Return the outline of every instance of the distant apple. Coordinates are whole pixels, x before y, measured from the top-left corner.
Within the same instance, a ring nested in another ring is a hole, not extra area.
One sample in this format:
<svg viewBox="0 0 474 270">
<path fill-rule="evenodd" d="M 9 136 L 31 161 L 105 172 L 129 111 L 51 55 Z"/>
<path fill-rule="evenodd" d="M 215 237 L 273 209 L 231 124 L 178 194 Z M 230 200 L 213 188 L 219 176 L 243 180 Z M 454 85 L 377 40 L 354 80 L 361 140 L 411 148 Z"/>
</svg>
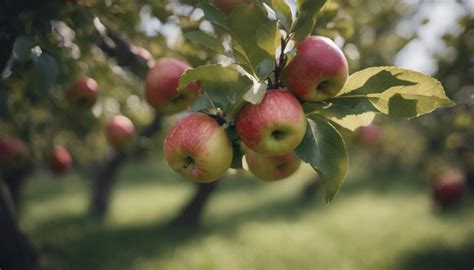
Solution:
<svg viewBox="0 0 474 270">
<path fill-rule="evenodd" d="M 299 167 L 302 161 L 296 157 L 293 152 L 286 154 L 278 156 L 264 156 L 250 150 L 247 150 L 245 155 L 248 166 L 250 171 L 257 177 L 262 180 L 267 182 L 279 180 L 287 177 L 293 174 Z"/>
<path fill-rule="evenodd" d="M 462 198 L 465 190 L 465 177 L 462 171 L 456 169 L 452 169 L 436 177 L 432 181 L 433 195 L 435 200 L 442 206 L 452 206 L 458 204 Z"/>
<path fill-rule="evenodd" d="M 214 5 L 224 13 L 224 14 L 229 15 L 235 7 L 242 4 L 246 2 L 246 0 L 213 0 Z"/>
<path fill-rule="evenodd" d="M 65 147 L 58 145 L 57 144 L 51 154 L 50 161 L 50 168 L 53 173 L 57 175 L 58 175 L 64 172 L 70 167 L 72 160 L 71 156 L 69 152 Z"/>
<path fill-rule="evenodd" d="M 66 94 L 66 98 L 73 106 L 81 108 L 90 108 L 96 103 L 98 96 L 98 86 L 95 80 L 87 77 L 83 77 L 74 82 L 74 84 L 67 90 Z"/>
<path fill-rule="evenodd" d="M 110 145 L 116 148 L 120 148 L 125 146 L 129 144 L 133 140 L 135 133 L 134 125 L 130 119 L 125 116 L 121 115 L 115 115 L 108 121 L 105 127 L 105 135 Z"/>
<path fill-rule="evenodd" d="M 181 75 L 189 68 L 188 64 L 180 60 L 173 58 L 164 58 L 159 61 L 147 74 L 145 85 L 145 93 L 146 99 L 151 106 L 155 108 L 160 112 L 164 114 L 170 114 L 179 112 L 184 110 L 192 104 L 199 94 L 200 88 L 199 82 L 195 81 L 190 83 L 190 84 L 178 94 L 177 89 Z"/>
<path fill-rule="evenodd" d="M 297 54 L 282 72 L 282 79 L 290 91 L 292 91 L 301 101 L 320 101 L 336 95 L 343 87 L 348 77 L 348 63 L 343 53 L 335 43 L 331 39 L 320 36 L 310 36 L 300 43 L 297 47 Z"/>
<path fill-rule="evenodd" d="M 202 113 L 192 113 L 177 122 L 166 137 L 164 144 L 164 150 L 166 159 L 171 168 L 181 175 L 197 182 L 204 183 L 211 182 L 223 176 L 230 166 L 233 158 L 233 150 L 231 142 L 224 129 L 218 124 L 216 120 Z"/>
<path fill-rule="evenodd" d="M 25 164 L 29 157 L 29 152 L 27 147 L 24 142 L 17 138 L 10 137 L 6 137 L 0 140 L 0 169 L 7 171 L 19 169 Z"/>
<path fill-rule="evenodd" d="M 282 89 L 272 89 L 267 92 L 263 100 L 259 104 L 255 105 L 249 103 L 244 106 L 236 117 L 235 123 L 237 132 L 244 143 L 248 148 L 260 154 L 267 155 L 282 155 L 293 151 L 300 143 L 305 135 L 307 123 L 302 107 L 292 93 Z"/>
<path fill-rule="evenodd" d="M 375 124 L 371 124 L 369 125 L 360 127 L 357 132 L 357 140 L 358 140 L 362 143 L 368 145 L 374 145 L 379 143 L 382 137 L 382 130 Z"/>
</svg>

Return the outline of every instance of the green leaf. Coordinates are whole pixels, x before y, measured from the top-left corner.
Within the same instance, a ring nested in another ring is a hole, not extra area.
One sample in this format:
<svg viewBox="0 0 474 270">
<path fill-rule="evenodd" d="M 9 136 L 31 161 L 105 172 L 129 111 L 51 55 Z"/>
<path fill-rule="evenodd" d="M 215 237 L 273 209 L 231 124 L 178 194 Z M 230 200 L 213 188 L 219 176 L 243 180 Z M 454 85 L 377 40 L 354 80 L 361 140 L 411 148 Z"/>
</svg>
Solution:
<svg viewBox="0 0 474 270">
<path fill-rule="evenodd" d="M 185 34 L 183 35 L 189 40 L 195 42 L 199 44 L 217 52 L 218 53 L 222 54 L 226 51 L 224 47 L 220 41 L 214 37 L 208 34 L 201 31 L 193 31 Z"/>
<path fill-rule="evenodd" d="M 316 16 L 320 9 L 323 7 L 327 0 L 297 0 L 297 4 L 298 10 L 297 15 L 297 19 L 291 31 L 296 34 L 293 39 L 296 43 L 298 43 L 308 36 L 312 31 L 315 25 L 316 21 Z"/>
<path fill-rule="evenodd" d="M 225 129 L 231 141 L 233 149 L 233 157 L 232 162 L 230 168 L 239 169 L 243 169 L 242 160 L 244 153 L 244 152 L 241 146 L 239 137 L 235 128 L 236 127 L 232 125 Z"/>
<path fill-rule="evenodd" d="M 190 108 L 190 110 L 196 112 L 196 111 L 200 111 L 212 107 L 212 105 L 207 97 L 203 95 L 200 95 L 193 103 Z"/>
<path fill-rule="evenodd" d="M 280 39 L 281 35 L 278 29 L 276 22 L 272 21 L 269 21 L 258 28 L 257 33 L 257 43 L 259 47 L 266 51 L 269 56 L 274 59 L 275 57 L 276 50 L 280 45 Z"/>
<path fill-rule="evenodd" d="M 308 127 L 304 138 L 302 142 L 295 150 L 295 154 L 303 161 L 310 164 L 318 173 L 324 182 L 326 189 L 326 202 L 331 202 L 334 197 L 344 182 L 348 171 L 348 156 L 344 141 L 335 127 L 325 120 L 316 116 L 310 116 L 311 119 L 308 119 Z"/>
<path fill-rule="evenodd" d="M 227 19 L 229 28 L 231 29 L 232 43 L 234 50 L 238 49 L 239 53 L 247 59 L 250 65 L 245 69 L 254 75 L 256 66 L 261 63 L 263 59 L 268 58 L 273 59 L 272 55 L 260 47 L 258 43 L 259 38 L 257 32 L 258 28 L 270 22 L 271 22 L 261 4 L 246 4 L 236 7 Z M 263 44 L 267 43 L 266 38 L 259 42 Z"/>
<path fill-rule="evenodd" d="M 199 81 L 201 86 L 201 90 L 207 94 L 213 101 L 217 105 L 225 110 L 229 103 L 234 104 L 237 102 L 242 102 L 243 98 L 241 97 L 246 89 L 252 84 L 251 80 L 238 72 L 236 65 L 224 66 L 217 64 L 212 65 L 206 65 L 195 68 L 189 69 L 181 76 L 178 87 L 178 91 L 180 91 L 186 87 L 191 81 Z"/>
<path fill-rule="evenodd" d="M 202 3 L 198 5 L 198 9 L 199 8 L 203 10 L 205 19 L 212 23 L 213 24 L 225 29 L 228 29 L 227 21 L 225 15 L 214 6 L 207 3 Z"/>
<path fill-rule="evenodd" d="M 256 73 L 260 80 L 264 80 L 268 78 L 275 67 L 275 62 L 268 58 L 265 58 L 256 68 Z"/>
<path fill-rule="evenodd" d="M 33 62 L 36 68 L 37 73 L 39 77 L 40 83 L 41 88 L 43 92 L 48 92 L 56 81 L 59 71 L 58 65 L 56 59 L 47 53 L 43 52 L 41 55 L 33 58 Z"/>
<path fill-rule="evenodd" d="M 291 27 L 292 23 L 292 16 L 290 7 L 288 6 L 284 0 L 272 0 L 271 3 L 272 7 L 276 14 L 276 16 L 280 23 L 284 28 L 287 31 L 289 31 Z"/>
<path fill-rule="evenodd" d="M 268 84 L 265 82 L 254 82 L 254 83 L 245 94 L 244 96 L 244 100 L 253 104 L 257 104 L 261 102 L 263 98 L 268 87 Z"/>
<path fill-rule="evenodd" d="M 360 112 L 369 111 L 377 111 L 392 116 L 410 118 L 419 116 L 431 112 L 440 107 L 451 107 L 455 103 L 447 97 L 443 88 L 439 81 L 431 77 L 421 73 L 401 68 L 393 67 L 375 67 L 362 70 L 351 75 L 341 92 L 338 96 L 328 101 L 334 104 L 344 106 L 352 110 Z"/>
<path fill-rule="evenodd" d="M 355 131 L 358 127 L 369 125 L 373 121 L 377 114 L 378 113 L 370 111 L 358 113 L 351 110 L 346 107 L 339 105 L 331 104 L 327 105 L 322 103 L 304 103 L 303 107 L 306 113 L 310 114 L 316 114 L 321 116 L 342 127 L 347 129 L 351 131 Z"/>
<path fill-rule="evenodd" d="M 15 41 L 13 47 L 13 58 L 18 61 L 23 61 L 27 60 L 30 56 L 30 51 L 33 46 L 34 46 L 33 42 L 29 37 L 22 35 L 23 36 L 18 36 Z"/>
</svg>

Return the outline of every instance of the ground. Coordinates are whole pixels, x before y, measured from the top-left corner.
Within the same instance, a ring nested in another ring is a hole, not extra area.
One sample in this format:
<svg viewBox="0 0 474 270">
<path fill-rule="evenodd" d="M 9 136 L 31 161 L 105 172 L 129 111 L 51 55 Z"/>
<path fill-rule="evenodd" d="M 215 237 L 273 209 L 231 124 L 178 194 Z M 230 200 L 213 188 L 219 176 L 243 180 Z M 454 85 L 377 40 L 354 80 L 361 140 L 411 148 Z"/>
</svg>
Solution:
<svg viewBox="0 0 474 270">
<path fill-rule="evenodd" d="M 300 195 L 302 187 L 312 176 L 310 170 L 302 169 L 295 177 L 273 184 L 260 183 L 245 175 L 234 174 L 223 181 L 206 209 L 201 227 L 194 231 L 169 228 L 169 222 L 192 194 L 195 185 L 173 174 L 162 161 L 129 163 L 121 172 L 118 185 L 115 190 L 110 214 L 103 223 L 86 218 L 89 183 L 78 174 L 54 179 L 47 173 L 38 173 L 30 182 L 25 192 L 25 200 L 20 210 L 20 224 L 42 252 L 45 269 L 95 270 L 168 269 L 224 269 L 228 270 L 255 269 L 338 269 L 469 269 L 474 268 L 474 198 L 465 199 L 462 206 L 449 212 L 440 213 L 432 204 L 429 191 L 418 174 L 411 172 L 393 172 L 375 175 L 353 173 L 333 203 L 326 205 L 321 191 L 313 201 L 302 202 Z"/>
</svg>

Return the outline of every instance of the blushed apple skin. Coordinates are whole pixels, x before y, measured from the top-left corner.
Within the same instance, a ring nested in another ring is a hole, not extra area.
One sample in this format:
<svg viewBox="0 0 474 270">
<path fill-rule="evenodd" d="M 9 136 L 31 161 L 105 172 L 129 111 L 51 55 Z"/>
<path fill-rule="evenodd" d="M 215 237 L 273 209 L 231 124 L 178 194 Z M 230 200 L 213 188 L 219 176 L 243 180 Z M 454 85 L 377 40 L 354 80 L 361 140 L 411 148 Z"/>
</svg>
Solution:
<svg viewBox="0 0 474 270">
<path fill-rule="evenodd" d="M 267 92 L 261 103 L 254 105 L 249 103 L 244 106 L 236 117 L 235 123 L 237 132 L 246 146 L 253 151 L 263 155 L 282 155 L 293 151 L 301 142 L 306 132 L 307 122 L 301 105 L 297 99 L 289 91 L 282 89 L 272 89 Z"/>
<path fill-rule="evenodd" d="M 135 130 L 133 122 L 125 116 L 121 115 L 115 115 L 109 120 L 105 126 L 105 135 L 107 140 L 112 147 L 117 148 L 121 148 L 127 145 L 133 141 L 135 134 Z"/>
<path fill-rule="evenodd" d="M 439 203 L 442 206 L 452 206 L 458 204 L 462 198 L 465 190 L 465 176 L 461 171 L 456 169 L 452 169 L 436 177 L 432 180 L 433 196 L 435 201 Z"/>
<path fill-rule="evenodd" d="M 271 182 L 283 179 L 293 174 L 299 167 L 302 161 L 296 157 L 293 152 L 287 154 L 276 156 L 264 156 L 250 150 L 247 150 L 245 157 L 250 171 L 258 178 L 266 182 Z"/>
<path fill-rule="evenodd" d="M 226 15 L 229 15 L 235 7 L 242 4 L 246 2 L 246 0 L 213 0 L 214 5 L 219 9 Z"/>
<path fill-rule="evenodd" d="M 50 164 L 50 168 L 52 172 L 56 175 L 62 174 L 63 173 L 70 167 L 72 160 L 71 156 L 69 152 L 64 146 L 58 145 L 56 146 L 55 146 L 53 151 L 51 155 Z"/>
<path fill-rule="evenodd" d="M 380 143 L 380 142 L 382 138 L 382 130 L 375 124 L 371 124 L 369 125 L 360 127 L 357 133 L 357 139 L 362 143 L 368 145 L 374 145 Z"/>
<path fill-rule="evenodd" d="M 192 82 L 178 94 L 177 90 L 179 82 L 181 76 L 190 66 L 186 63 L 180 60 L 173 58 L 163 58 L 154 65 L 148 72 L 145 83 L 145 97 L 149 104 L 163 114 L 173 114 L 184 110 L 192 104 L 199 94 L 200 88 L 199 82 L 196 81 Z"/>
<path fill-rule="evenodd" d="M 192 113 L 177 122 L 166 137 L 164 143 L 164 151 L 167 162 L 172 169 L 182 176 L 200 183 L 207 183 L 216 180 L 224 175 L 230 167 L 233 156 L 233 150 L 231 142 L 224 129 L 213 118 L 201 113 Z"/>
<path fill-rule="evenodd" d="M 83 108 L 90 108 L 96 103 L 98 96 L 98 87 L 97 83 L 93 78 L 84 77 L 75 81 L 73 85 L 67 90 L 66 94 L 66 98 L 69 102 L 71 104 L 76 107 Z"/>
<path fill-rule="evenodd" d="M 343 88 L 348 77 L 348 63 L 343 53 L 331 39 L 320 36 L 309 36 L 297 46 L 297 54 L 293 60 L 286 66 L 282 72 L 282 80 L 291 92 L 292 91 L 301 101 L 321 101 L 334 96 Z"/>
<path fill-rule="evenodd" d="M 7 171 L 10 170 L 15 170 L 20 168 L 25 164 L 29 157 L 29 152 L 27 147 L 25 143 L 18 138 L 10 137 L 4 137 L 0 142 L 0 168 Z"/>
</svg>

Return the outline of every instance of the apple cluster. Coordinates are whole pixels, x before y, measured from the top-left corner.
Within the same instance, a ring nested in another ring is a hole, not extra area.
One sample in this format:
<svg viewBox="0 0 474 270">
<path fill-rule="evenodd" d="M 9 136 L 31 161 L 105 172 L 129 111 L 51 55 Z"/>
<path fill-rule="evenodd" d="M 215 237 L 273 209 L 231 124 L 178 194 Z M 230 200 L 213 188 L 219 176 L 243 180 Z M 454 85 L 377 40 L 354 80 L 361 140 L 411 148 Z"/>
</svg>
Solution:
<svg viewBox="0 0 474 270">
<path fill-rule="evenodd" d="M 343 88 L 348 76 L 348 66 L 345 56 L 332 40 L 321 36 L 310 36 L 298 45 L 296 56 L 281 71 L 281 86 L 268 88 L 260 104 L 245 103 L 231 121 L 218 109 L 191 113 L 175 123 L 166 137 L 164 143 L 165 158 L 172 169 L 182 176 L 201 183 L 212 182 L 224 175 L 233 161 L 236 142 L 230 139 L 228 131 L 234 127 L 239 139 L 236 145 L 246 150 L 245 158 L 250 171 L 259 178 L 265 181 L 273 181 L 287 177 L 297 170 L 301 162 L 294 154 L 294 150 L 302 141 L 306 133 L 307 121 L 302 106 L 303 102 L 318 102 L 334 96 Z M 146 79 L 146 98 L 149 104 L 165 115 L 185 110 L 200 94 L 200 82 L 193 81 L 178 93 L 177 89 L 180 77 L 190 66 L 184 62 L 173 58 L 165 58 L 158 62 L 149 72 Z"/>
</svg>

